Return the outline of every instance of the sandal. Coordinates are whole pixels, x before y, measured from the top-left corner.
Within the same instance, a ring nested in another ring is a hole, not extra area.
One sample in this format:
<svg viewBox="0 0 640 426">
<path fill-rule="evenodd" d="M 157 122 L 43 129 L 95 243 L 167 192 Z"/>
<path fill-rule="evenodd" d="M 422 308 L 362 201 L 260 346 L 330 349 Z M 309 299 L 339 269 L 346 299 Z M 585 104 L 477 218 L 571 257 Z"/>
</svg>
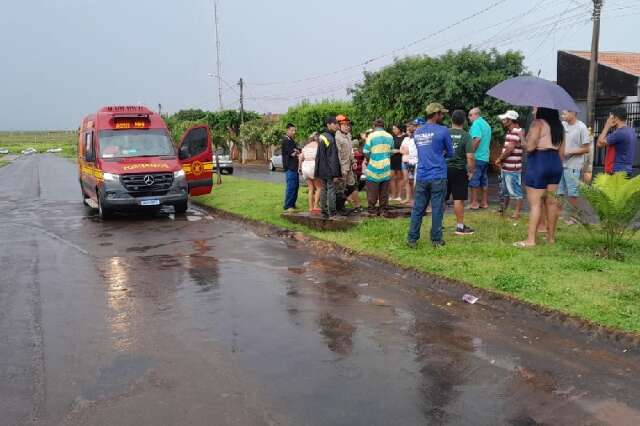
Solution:
<svg viewBox="0 0 640 426">
<path fill-rule="evenodd" d="M 523 249 L 535 247 L 535 245 L 531 245 L 529 244 L 525 241 L 520 241 L 513 243 L 513 246 L 517 248 Z"/>
</svg>

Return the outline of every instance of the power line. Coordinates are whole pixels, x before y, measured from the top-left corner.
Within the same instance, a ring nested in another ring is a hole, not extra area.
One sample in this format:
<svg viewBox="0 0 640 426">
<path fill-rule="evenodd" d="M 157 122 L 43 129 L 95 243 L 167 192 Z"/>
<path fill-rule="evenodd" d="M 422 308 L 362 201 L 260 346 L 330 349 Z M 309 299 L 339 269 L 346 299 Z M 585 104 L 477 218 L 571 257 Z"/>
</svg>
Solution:
<svg viewBox="0 0 640 426">
<path fill-rule="evenodd" d="M 377 61 L 386 57 L 394 55 L 413 46 L 438 35 L 475 18 L 495 8 L 509 0 L 498 0 L 486 7 L 451 24 L 429 34 L 421 38 L 382 54 L 366 60 L 358 64 L 350 66 L 334 71 L 296 80 L 275 82 L 257 82 L 249 83 L 255 86 L 289 85 L 299 83 L 315 80 L 325 77 L 338 74 L 368 65 L 373 62 Z"/>
<path fill-rule="evenodd" d="M 548 15 L 541 19 L 526 25 L 528 32 L 523 32 L 521 28 L 526 24 L 514 26 L 518 30 L 501 37 L 499 41 L 495 41 L 504 31 L 500 31 L 482 42 L 472 45 L 476 47 L 492 44 L 493 46 L 509 44 L 522 39 L 532 40 L 541 37 L 546 37 L 534 50 L 532 54 L 538 51 L 541 46 L 545 43 L 549 36 L 557 31 L 558 26 L 562 23 L 569 22 L 568 28 L 571 28 L 584 23 L 587 15 L 583 4 L 579 3 L 574 8 L 569 4 L 558 19 L 550 22 Z M 333 83 L 325 83 L 307 88 L 305 91 L 292 94 L 279 94 L 268 96 L 251 96 L 250 100 L 289 101 L 321 96 L 347 89 L 347 87 L 361 81 L 362 77 L 346 82 L 342 80 L 335 81 L 339 85 L 327 86 Z M 545 0 L 524 12 L 492 25 L 477 29 L 471 34 L 475 36 L 479 33 L 500 26 L 510 28 L 506 23 L 525 19 L 536 12 L 546 4 L 554 0 Z M 440 48 L 457 42 L 461 38 L 458 38 L 439 45 Z M 393 51 L 407 48 L 420 42 L 415 41 Z M 315 77 L 319 78 L 337 73 L 335 72 Z M 430 36 L 441 33 L 445 30 L 439 30 Z M 371 60 L 358 65 L 366 66 Z M 313 78 L 297 80 L 298 81 L 309 81 Z M 312 91 L 317 88 L 321 89 L 316 93 Z M 563 3 L 577 3 L 572 0 Z M 554 7 L 563 4 L 555 2 Z M 343 70 L 356 68 L 354 67 L 343 68 Z M 458 23 L 448 26 L 452 28 Z M 385 54 L 378 57 L 381 58 L 389 54 Z M 471 19 L 467 17 L 460 21 Z M 421 41 L 429 37 L 423 37 Z"/>
</svg>

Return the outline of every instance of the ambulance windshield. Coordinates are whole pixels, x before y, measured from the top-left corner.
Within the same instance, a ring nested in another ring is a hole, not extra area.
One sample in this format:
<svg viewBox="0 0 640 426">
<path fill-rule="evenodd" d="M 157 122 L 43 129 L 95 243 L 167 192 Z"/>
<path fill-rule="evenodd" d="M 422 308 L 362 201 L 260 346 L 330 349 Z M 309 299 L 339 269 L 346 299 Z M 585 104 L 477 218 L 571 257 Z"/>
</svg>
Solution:
<svg viewBox="0 0 640 426">
<path fill-rule="evenodd" d="M 172 143 L 166 130 L 157 129 L 159 130 L 105 130 L 99 132 L 99 142 L 101 158 L 105 159 L 147 156 L 172 156 L 176 154 Z"/>
</svg>

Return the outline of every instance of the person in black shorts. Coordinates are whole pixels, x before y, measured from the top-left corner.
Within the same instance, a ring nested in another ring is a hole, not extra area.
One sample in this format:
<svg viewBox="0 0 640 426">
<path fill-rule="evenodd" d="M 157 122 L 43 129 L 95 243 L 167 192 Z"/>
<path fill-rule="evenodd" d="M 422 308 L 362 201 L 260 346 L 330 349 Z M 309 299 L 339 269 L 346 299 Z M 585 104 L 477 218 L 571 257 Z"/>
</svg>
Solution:
<svg viewBox="0 0 640 426">
<path fill-rule="evenodd" d="M 457 110 L 452 113 L 452 123 L 451 134 L 454 151 L 454 156 L 447 160 L 447 169 L 448 184 L 446 200 L 452 196 L 454 201 L 454 210 L 456 218 L 456 235 L 472 235 L 475 231 L 464 224 L 464 212 L 465 202 L 468 198 L 468 188 L 469 180 L 475 171 L 475 159 L 473 146 L 471 136 L 463 128 L 466 122 L 466 113 L 461 110 Z"/>
<path fill-rule="evenodd" d="M 390 166 L 391 168 L 390 199 L 391 201 L 402 201 L 402 193 L 404 186 L 404 176 L 402 170 L 402 153 L 400 152 L 400 148 L 406 136 L 404 126 L 399 124 L 393 126 L 392 131 L 394 142 L 394 150 L 392 151 L 391 162 Z"/>
</svg>

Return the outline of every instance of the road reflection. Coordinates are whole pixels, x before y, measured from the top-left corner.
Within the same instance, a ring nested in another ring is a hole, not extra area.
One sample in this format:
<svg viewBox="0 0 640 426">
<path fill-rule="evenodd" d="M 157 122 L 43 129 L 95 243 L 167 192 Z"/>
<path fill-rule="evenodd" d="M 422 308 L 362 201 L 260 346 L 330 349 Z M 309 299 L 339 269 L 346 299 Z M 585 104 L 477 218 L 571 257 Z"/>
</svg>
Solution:
<svg viewBox="0 0 640 426">
<path fill-rule="evenodd" d="M 128 297 L 129 287 L 129 266 L 125 263 L 125 259 L 118 257 L 113 257 L 106 260 L 104 265 L 100 269 L 105 282 L 107 286 L 107 305 L 110 311 L 108 321 L 108 323 L 114 336 L 112 340 L 115 348 L 120 351 L 128 351 L 133 343 L 133 337 L 131 333 L 131 310 L 135 308 L 136 299 Z"/>
</svg>

